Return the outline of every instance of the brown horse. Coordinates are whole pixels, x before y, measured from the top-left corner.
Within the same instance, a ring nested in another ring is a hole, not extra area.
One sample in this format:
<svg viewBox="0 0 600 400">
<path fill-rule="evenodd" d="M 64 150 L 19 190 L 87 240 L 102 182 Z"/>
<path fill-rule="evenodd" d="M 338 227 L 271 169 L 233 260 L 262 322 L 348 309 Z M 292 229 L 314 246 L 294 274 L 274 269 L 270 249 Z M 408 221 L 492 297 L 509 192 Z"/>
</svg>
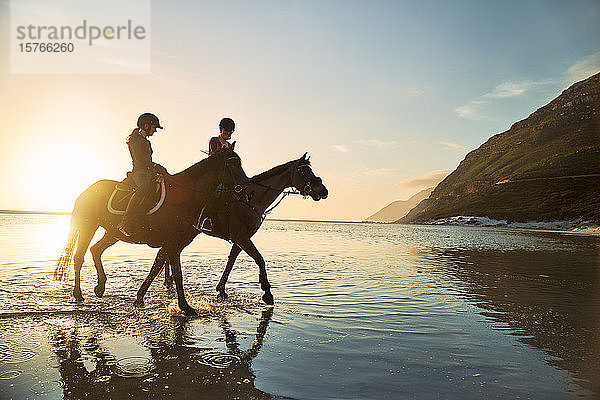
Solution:
<svg viewBox="0 0 600 400">
<path fill-rule="evenodd" d="M 265 218 L 267 209 L 282 193 L 287 187 L 294 187 L 304 196 L 309 196 L 316 201 L 327 198 L 328 192 L 321 179 L 314 174 L 305 153 L 300 159 L 290 161 L 251 178 L 245 186 L 244 193 L 239 193 L 232 198 L 229 203 L 223 210 L 212 215 L 213 228 L 209 235 L 221 238 L 233 242 L 226 266 L 221 278 L 216 288 L 220 297 L 226 298 L 225 286 L 236 259 L 242 249 L 255 261 L 259 268 L 259 282 L 264 293 L 262 298 L 265 303 L 272 305 L 274 301 L 267 276 L 264 259 L 251 240 L 252 236 L 257 232 Z M 143 307 L 143 299 L 151 283 L 164 267 L 166 281 L 170 280 L 169 273 L 169 258 L 164 248 L 158 252 L 151 270 L 138 292 L 135 305 Z M 172 268 L 174 277 L 176 269 Z"/>
<path fill-rule="evenodd" d="M 180 252 L 198 235 L 194 225 L 205 205 L 220 183 L 231 191 L 239 183 L 249 181 L 242 168 L 240 157 L 233 151 L 235 142 L 230 148 L 225 148 L 214 155 L 197 163 L 177 174 L 165 176 L 166 196 L 162 205 L 157 211 L 148 215 L 143 236 L 138 238 L 125 236 L 116 228 L 122 216 L 110 212 L 108 206 L 109 199 L 118 182 L 110 180 L 102 180 L 95 183 L 83 192 L 76 200 L 72 214 L 69 238 L 55 272 L 55 278 L 63 275 L 72 258 L 74 259 L 75 281 L 73 295 L 78 302 L 83 300 L 80 285 L 80 272 L 86 251 L 97 229 L 101 226 L 107 231 L 104 236 L 90 248 L 97 272 L 98 283 L 95 289 L 96 295 L 100 297 L 104 294 L 106 278 L 100 257 L 105 249 L 120 240 L 132 243 L 144 243 L 152 247 L 160 247 L 172 267 L 177 291 L 179 308 L 187 315 L 195 315 L 195 311 L 187 302 L 184 295 L 180 259 Z M 77 248 L 73 254 L 76 243 Z"/>
</svg>

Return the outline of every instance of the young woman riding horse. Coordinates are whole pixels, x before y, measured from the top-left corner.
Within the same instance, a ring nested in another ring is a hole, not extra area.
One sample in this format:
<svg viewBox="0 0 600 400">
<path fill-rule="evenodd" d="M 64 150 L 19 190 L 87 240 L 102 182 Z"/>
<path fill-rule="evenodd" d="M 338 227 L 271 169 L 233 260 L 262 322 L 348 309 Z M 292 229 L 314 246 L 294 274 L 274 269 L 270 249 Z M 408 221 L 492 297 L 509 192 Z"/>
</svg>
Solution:
<svg viewBox="0 0 600 400">
<path fill-rule="evenodd" d="M 199 232 L 193 227 L 202 209 L 219 184 L 231 190 L 239 183 L 249 180 L 241 167 L 241 159 L 234 153 L 234 144 L 229 148 L 224 148 L 216 154 L 193 165 L 180 173 L 165 177 L 166 197 L 162 206 L 155 212 L 147 217 L 147 231 L 141 240 L 123 235 L 117 228 L 122 216 L 110 212 L 107 204 L 118 182 L 110 180 L 100 180 L 84 191 L 77 199 L 72 213 L 70 234 L 65 250 L 58 263 L 55 276 L 63 275 L 72 258 L 74 258 L 75 280 L 73 295 L 78 302 L 83 300 L 80 284 L 80 272 L 86 251 L 97 229 L 101 226 L 106 230 L 106 234 L 91 249 L 97 273 L 98 281 L 95 291 L 97 296 L 102 296 L 105 289 L 106 276 L 100 258 L 105 249 L 120 240 L 132 243 L 144 243 L 152 247 L 160 247 L 172 268 L 177 290 L 179 308 L 187 315 L 194 315 L 195 311 L 186 301 L 183 288 L 180 259 L 181 252 Z M 76 243 L 77 248 L 73 254 Z"/>
<path fill-rule="evenodd" d="M 267 276 L 264 259 L 251 240 L 252 236 L 257 232 L 264 220 L 266 210 L 281 194 L 287 187 L 294 187 L 304 196 L 309 196 L 316 201 L 327 198 L 328 192 L 321 179 L 314 174 L 305 153 L 300 159 L 290 161 L 251 178 L 248 184 L 244 185 L 246 196 L 241 195 L 235 196 L 225 210 L 212 215 L 213 228 L 209 235 L 218 237 L 233 242 L 226 266 L 221 278 L 216 288 L 220 297 L 226 298 L 225 286 L 236 259 L 243 249 L 255 261 L 259 268 L 259 281 L 264 292 L 262 299 L 271 306 L 274 302 Z M 151 271 L 139 290 L 134 305 L 143 306 L 143 299 L 151 283 L 164 267 L 165 271 L 165 278 L 168 279 L 169 260 L 165 251 L 161 249 L 157 255 Z"/>
</svg>

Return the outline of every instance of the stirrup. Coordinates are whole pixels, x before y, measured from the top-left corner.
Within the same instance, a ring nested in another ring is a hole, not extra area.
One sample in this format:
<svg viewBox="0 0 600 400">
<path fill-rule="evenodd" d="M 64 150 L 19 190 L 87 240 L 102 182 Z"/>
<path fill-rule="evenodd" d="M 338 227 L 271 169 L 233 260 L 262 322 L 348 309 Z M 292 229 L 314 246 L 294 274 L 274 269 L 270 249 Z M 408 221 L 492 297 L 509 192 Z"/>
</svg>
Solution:
<svg viewBox="0 0 600 400">
<path fill-rule="evenodd" d="M 211 221 L 210 217 L 205 217 L 202 222 L 201 227 L 200 225 L 200 230 L 204 232 L 212 232 L 212 219 Z"/>
</svg>

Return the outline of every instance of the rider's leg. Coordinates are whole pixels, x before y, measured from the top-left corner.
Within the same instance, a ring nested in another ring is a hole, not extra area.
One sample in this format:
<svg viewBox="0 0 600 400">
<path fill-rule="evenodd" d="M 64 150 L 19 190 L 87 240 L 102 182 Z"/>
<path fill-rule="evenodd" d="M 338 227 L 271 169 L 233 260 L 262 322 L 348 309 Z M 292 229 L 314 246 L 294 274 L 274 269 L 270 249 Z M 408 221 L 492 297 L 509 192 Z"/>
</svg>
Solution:
<svg viewBox="0 0 600 400">
<path fill-rule="evenodd" d="M 146 210 L 144 206 L 145 201 L 152 188 L 152 178 L 150 171 L 142 170 L 133 173 L 133 178 L 136 185 L 135 191 L 127 206 L 123 219 L 118 228 L 123 233 L 128 236 L 130 236 L 134 233 L 139 230 L 139 226 Z"/>
</svg>

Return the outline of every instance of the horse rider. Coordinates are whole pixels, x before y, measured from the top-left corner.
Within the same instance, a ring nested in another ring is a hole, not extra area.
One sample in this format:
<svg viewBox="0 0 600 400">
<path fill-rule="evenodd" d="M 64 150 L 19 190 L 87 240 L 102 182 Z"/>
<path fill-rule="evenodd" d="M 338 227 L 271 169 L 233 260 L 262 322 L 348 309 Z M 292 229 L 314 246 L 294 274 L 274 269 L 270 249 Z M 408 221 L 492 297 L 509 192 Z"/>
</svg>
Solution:
<svg viewBox="0 0 600 400">
<path fill-rule="evenodd" d="M 232 145 L 227 141 L 230 140 L 232 135 L 235 130 L 235 125 L 234 121 L 230 118 L 226 117 L 221 120 L 219 124 L 219 135 L 211 138 L 209 142 L 209 157 L 217 151 L 224 147 L 229 147 Z"/>
<path fill-rule="evenodd" d="M 152 148 L 149 139 L 159 129 L 163 129 L 157 116 L 151 113 L 144 113 L 139 116 L 137 122 L 137 126 L 127 138 L 127 144 L 132 158 L 133 168 L 129 174 L 132 178 L 135 185 L 135 190 L 128 204 L 121 222 L 117 227 L 124 235 L 129 236 L 139 233 L 141 220 L 147 210 L 144 203 L 146 199 L 153 189 L 153 183 L 155 178 L 158 173 L 167 174 L 166 169 L 160 165 L 152 162 Z"/>
<path fill-rule="evenodd" d="M 216 152 L 225 147 L 227 148 L 231 146 L 230 140 L 235 129 L 235 123 L 230 117 L 224 117 L 219 124 L 219 135 L 211 138 L 209 141 L 209 150 L 208 155 L 211 156 Z M 205 216 L 202 220 L 200 229 L 205 232 L 212 232 L 212 221 L 209 216 Z M 212 198 L 204 208 L 202 211 L 203 215 L 212 211 L 216 204 L 216 199 Z"/>
</svg>

